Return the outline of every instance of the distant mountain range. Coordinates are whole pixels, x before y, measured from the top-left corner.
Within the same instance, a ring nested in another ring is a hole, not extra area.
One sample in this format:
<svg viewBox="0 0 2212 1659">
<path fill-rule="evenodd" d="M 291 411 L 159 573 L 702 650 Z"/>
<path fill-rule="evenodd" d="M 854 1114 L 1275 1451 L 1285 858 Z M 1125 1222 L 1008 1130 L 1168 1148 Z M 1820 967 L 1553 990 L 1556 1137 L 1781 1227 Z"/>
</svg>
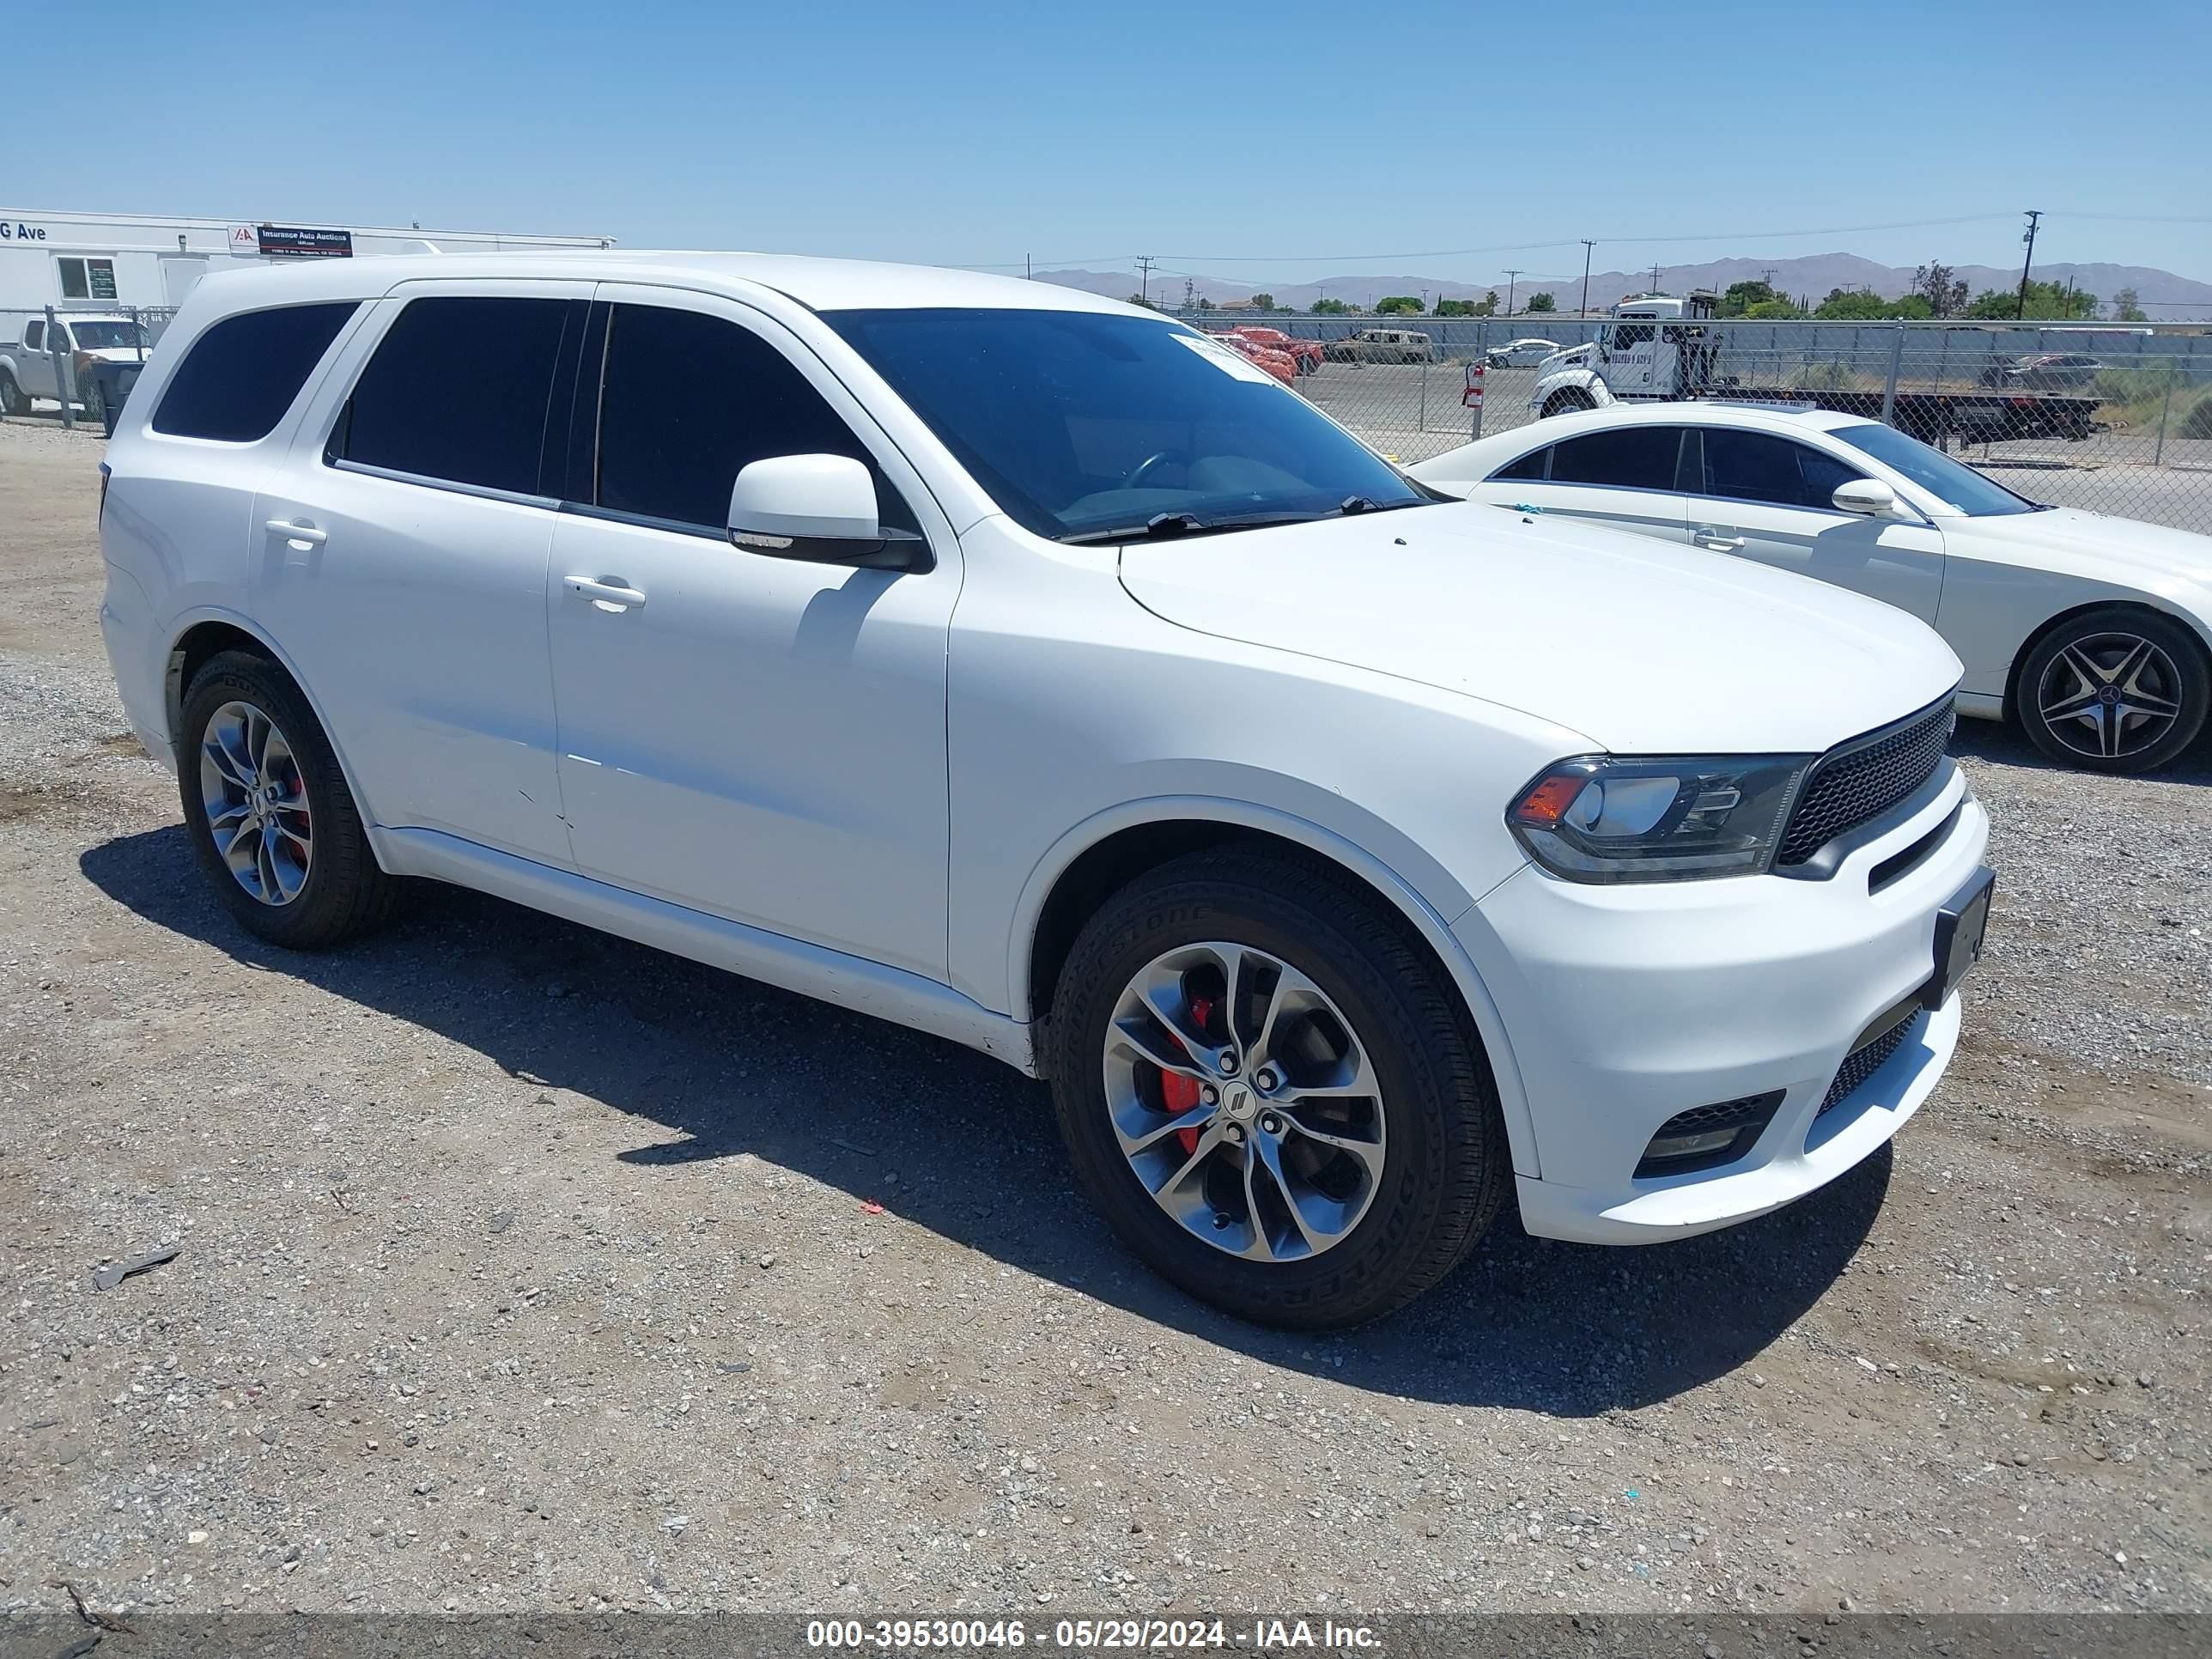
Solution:
<svg viewBox="0 0 2212 1659">
<path fill-rule="evenodd" d="M 1912 268 L 1890 266 L 1843 252 L 1784 259 L 1728 258 L 1695 264 L 1660 266 L 1658 288 L 1670 293 L 1701 287 L 1718 291 L 1738 281 L 1765 279 L 1780 292 L 1816 305 L 1833 289 L 1870 289 L 1887 297 L 1902 295 L 1911 287 Z M 1173 305 L 1188 295 L 1221 304 L 1249 299 L 1257 289 L 1271 293 L 1279 305 L 1304 312 L 1322 297 L 1334 297 L 1365 309 L 1377 298 L 1395 295 L 1479 300 L 1493 288 L 1504 298 L 1507 283 L 1477 283 L 1418 275 L 1344 275 L 1308 282 L 1254 283 L 1212 276 L 1171 275 L 1156 270 L 1149 280 L 1152 298 Z M 2123 289 L 2133 289 L 2143 310 L 2154 321 L 2212 319 L 2212 284 L 2155 268 L 2092 263 L 2046 264 L 2033 269 L 2036 280 L 2068 283 L 2108 302 Z M 1039 273 L 1040 279 L 1120 299 L 1139 291 L 1138 272 L 1063 270 Z M 1523 273 L 1512 289 L 1516 310 L 1533 292 L 1551 291 L 1560 311 L 1574 311 L 1580 304 L 1583 278 L 1579 270 L 1564 276 Z M 1650 267 L 1638 271 L 1594 271 L 1589 277 L 1589 304 L 1595 312 L 1652 287 Z M 1978 265 L 1954 267 L 1972 294 L 2016 286 L 2019 272 Z"/>
</svg>

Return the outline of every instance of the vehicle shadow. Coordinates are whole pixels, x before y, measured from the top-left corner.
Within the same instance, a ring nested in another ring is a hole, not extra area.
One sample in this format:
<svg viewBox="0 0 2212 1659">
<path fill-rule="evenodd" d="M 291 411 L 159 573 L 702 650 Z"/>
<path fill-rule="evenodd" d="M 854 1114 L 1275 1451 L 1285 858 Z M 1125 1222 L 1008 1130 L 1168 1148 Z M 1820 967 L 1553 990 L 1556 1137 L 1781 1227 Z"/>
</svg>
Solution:
<svg viewBox="0 0 2212 1659">
<path fill-rule="evenodd" d="M 473 1048 L 526 1082 L 571 1091 L 637 1120 L 640 1142 L 620 1158 L 705 1188 L 714 1161 L 744 1152 L 889 1209 L 962 1245 L 1237 1352 L 1391 1395 L 1585 1416 L 1667 1399 L 1742 1365 L 1783 1334 L 1848 1264 L 1878 1214 L 1890 1176 L 1887 1150 L 1827 1188 L 1783 1211 L 1723 1233 L 1632 1251 L 1530 1239 L 1510 1211 L 1454 1276 L 1399 1315 L 1358 1332 L 1316 1339 L 1265 1331 L 1213 1312 L 1165 1285 L 1122 1250 L 1072 1184 L 1044 1088 L 981 1054 L 471 892 L 429 886 L 386 933 L 339 953 L 310 956 L 268 946 L 235 925 L 197 868 L 181 826 L 112 839 L 81 855 L 84 877 L 118 904 L 175 933 Z"/>
<path fill-rule="evenodd" d="M 2044 755 L 2019 728 L 2008 721 L 1961 719 L 1956 726 L 1949 750 L 1956 757 L 2052 772 L 2069 771 Z M 2173 763 L 2142 780 L 2153 783 L 2182 783 L 2201 787 L 2212 785 L 2212 732 L 2209 732 Z M 2086 780 L 2105 775 L 2084 770 L 2079 774 Z"/>
</svg>

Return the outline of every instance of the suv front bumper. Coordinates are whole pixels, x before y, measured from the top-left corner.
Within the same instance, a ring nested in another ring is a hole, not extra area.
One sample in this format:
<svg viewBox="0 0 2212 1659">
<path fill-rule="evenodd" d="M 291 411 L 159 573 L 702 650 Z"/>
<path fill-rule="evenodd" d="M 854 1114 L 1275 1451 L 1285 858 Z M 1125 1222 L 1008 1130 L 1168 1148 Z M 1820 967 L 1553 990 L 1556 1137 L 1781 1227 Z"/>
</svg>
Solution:
<svg viewBox="0 0 2212 1659">
<path fill-rule="evenodd" d="M 1954 768 L 1948 783 L 1917 813 L 1849 854 L 1826 880 L 1771 876 L 1676 884 L 1583 885 L 1525 867 L 1490 893 L 1455 927 L 1496 1004 L 1528 1103 L 1536 1169 L 1517 1176 L 1522 1223 L 1531 1234 L 1596 1243 L 1642 1243 L 1708 1231 L 1771 1211 L 1836 1178 L 1891 1139 L 1934 1091 L 1956 1046 L 1961 1020 L 1959 995 L 1914 1017 L 1892 1054 L 1823 1112 L 1838 1070 L 1885 1012 L 1920 992 L 1934 976 L 1937 913 L 1977 872 L 1987 842 L 1988 818 Z M 1653 1136 L 1680 1112 L 1776 1091 L 1783 1096 L 1754 1141 L 1724 1164 L 1682 1173 L 1637 1175 Z M 1901 872 L 1882 866 L 1932 836 Z"/>
</svg>

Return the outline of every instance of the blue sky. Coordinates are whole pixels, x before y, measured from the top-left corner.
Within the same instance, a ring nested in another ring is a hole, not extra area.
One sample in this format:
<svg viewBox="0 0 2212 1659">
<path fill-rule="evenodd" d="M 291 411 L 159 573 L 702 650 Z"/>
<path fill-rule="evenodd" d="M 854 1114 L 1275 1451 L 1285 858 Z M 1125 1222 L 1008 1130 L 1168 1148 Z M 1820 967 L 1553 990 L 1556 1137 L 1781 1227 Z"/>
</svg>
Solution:
<svg viewBox="0 0 2212 1659">
<path fill-rule="evenodd" d="M 2013 263 L 2022 207 L 2048 210 L 2038 261 L 2113 259 L 2212 280 L 2212 195 L 2204 116 L 2212 7 L 2138 0 L 2118 31 L 2044 0 L 1865 0 L 1847 9 L 1764 4 L 1264 6 L 637 3 L 221 5 L 123 1 L 55 25 L 75 71 L 118 66 L 121 96 L 70 100 L 66 124 L 32 106 L 9 128 L 7 195 L 24 206 L 611 234 L 626 245 L 754 248 L 1018 267 L 1022 258 L 1118 267 L 1149 251 L 1169 270 L 1279 281 L 1364 270 L 1491 281 L 1510 264 L 1547 275 L 1580 270 L 1579 236 L 1600 237 L 1599 268 L 1849 250 L 1888 262 Z"/>
</svg>

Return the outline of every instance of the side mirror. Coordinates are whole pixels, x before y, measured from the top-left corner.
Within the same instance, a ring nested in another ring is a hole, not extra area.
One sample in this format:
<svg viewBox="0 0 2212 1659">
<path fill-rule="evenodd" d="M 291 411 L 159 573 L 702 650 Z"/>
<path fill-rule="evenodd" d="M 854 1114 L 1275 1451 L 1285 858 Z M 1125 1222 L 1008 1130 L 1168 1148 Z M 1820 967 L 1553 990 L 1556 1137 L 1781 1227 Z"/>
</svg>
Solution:
<svg viewBox="0 0 2212 1659">
<path fill-rule="evenodd" d="M 1900 501 L 1892 486 L 1878 479 L 1861 478 L 1845 482 L 1834 490 L 1832 500 L 1838 511 L 1871 517 L 1905 519 L 1917 517 Z"/>
<path fill-rule="evenodd" d="M 927 541 L 911 532 L 885 528 L 879 524 L 875 483 L 868 467 L 850 457 L 818 453 L 771 458 L 750 464 L 740 471 L 732 485 L 728 520 L 730 543 L 740 550 L 769 556 L 872 568 L 920 571 L 932 567 Z"/>
</svg>

